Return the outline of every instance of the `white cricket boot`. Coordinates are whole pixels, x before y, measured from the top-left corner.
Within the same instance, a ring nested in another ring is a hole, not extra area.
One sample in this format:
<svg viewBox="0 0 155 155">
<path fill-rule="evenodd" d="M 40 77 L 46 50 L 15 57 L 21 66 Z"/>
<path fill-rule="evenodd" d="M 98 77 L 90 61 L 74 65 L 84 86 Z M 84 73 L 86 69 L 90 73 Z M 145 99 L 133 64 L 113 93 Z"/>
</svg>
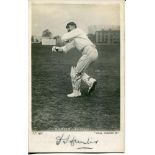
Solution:
<svg viewBox="0 0 155 155">
<path fill-rule="evenodd" d="M 89 82 L 90 80 L 91 84 L 88 89 L 88 94 L 91 94 L 95 89 L 96 84 L 97 86 L 97 81 L 95 79 L 91 78 L 90 78 Z"/>
<path fill-rule="evenodd" d="M 67 97 L 77 97 L 81 96 L 81 92 L 77 90 L 73 90 L 73 92 L 72 93 L 67 95 Z"/>
</svg>

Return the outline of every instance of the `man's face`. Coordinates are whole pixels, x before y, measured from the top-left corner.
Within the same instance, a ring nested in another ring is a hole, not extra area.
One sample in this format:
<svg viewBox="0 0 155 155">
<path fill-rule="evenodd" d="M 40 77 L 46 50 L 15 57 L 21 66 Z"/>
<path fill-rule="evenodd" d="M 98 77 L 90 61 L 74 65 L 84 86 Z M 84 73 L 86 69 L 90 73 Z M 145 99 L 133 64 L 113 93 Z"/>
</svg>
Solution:
<svg viewBox="0 0 155 155">
<path fill-rule="evenodd" d="M 69 25 L 67 29 L 68 32 L 73 31 L 71 30 L 75 29 L 75 26 L 73 25 Z"/>
</svg>

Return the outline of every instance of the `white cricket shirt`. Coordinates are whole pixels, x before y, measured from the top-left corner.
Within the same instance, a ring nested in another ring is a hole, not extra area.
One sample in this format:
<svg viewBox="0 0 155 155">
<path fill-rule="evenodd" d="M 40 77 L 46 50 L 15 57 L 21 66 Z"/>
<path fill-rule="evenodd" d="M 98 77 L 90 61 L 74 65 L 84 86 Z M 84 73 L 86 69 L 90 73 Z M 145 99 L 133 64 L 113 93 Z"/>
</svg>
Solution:
<svg viewBox="0 0 155 155">
<path fill-rule="evenodd" d="M 85 32 L 78 28 L 75 29 L 65 34 L 61 37 L 61 39 L 63 42 L 67 41 L 71 41 L 64 46 L 62 48 L 65 53 L 71 49 L 72 48 L 76 48 L 80 51 L 82 51 L 84 48 L 85 47 L 89 45 L 94 45 L 89 39 L 86 34 Z"/>
</svg>

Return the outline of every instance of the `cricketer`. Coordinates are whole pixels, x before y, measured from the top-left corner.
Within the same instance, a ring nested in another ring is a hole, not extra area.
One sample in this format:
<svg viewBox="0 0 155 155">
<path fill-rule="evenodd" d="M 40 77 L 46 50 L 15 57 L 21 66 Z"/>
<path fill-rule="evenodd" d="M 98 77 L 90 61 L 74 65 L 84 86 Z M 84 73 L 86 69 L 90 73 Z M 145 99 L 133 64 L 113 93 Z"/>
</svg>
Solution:
<svg viewBox="0 0 155 155">
<path fill-rule="evenodd" d="M 86 70 L 90 65 L 91 64 L 97 60 L 98 56 L 98 52 L 95 46 L 89 39 L 84 31 L 79 28 L 77 28 L 77 26 L 75 22 L 69 22 L 66 26 L 66 28 L 68 32 L 64 34 L 61 38 L 62 42 L 63 42 L 67 43 L 65 45 L 60 47 L 54 46 L 52 48 L 52 52 L 60 52 L 67 53 L 70 49 L 75 48 L 82 53 L 82 55 L 80 59 L 78 61 L 76 66 L 72 66 L 71 68 L 70 77 L 71 75 L 71 80 L 73 91 L 72 93 L 67 95 L 69 97 L 77 97 L 81 96 L 80 88 L 81 82 L 82 79 L 88 86 L 88 94 L 91 94 L 95 89 L 95 87 L 97 83 L 96 79 L 95 79 L 91 77 L 85 73 Z"/>
</svg>

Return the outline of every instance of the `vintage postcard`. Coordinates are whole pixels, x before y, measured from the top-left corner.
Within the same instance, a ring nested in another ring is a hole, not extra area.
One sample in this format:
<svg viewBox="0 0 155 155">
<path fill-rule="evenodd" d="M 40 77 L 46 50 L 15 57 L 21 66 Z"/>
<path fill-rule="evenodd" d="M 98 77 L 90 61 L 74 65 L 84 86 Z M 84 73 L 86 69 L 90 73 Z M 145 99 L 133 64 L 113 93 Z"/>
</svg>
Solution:
<svg viewBox="0 0 155 155">
<path fill-rule="evenodd" d="M 124 152 L 124 122 L 124 34 L 124 0 L 29 0 L 29 153 L 80 152 Z"/>
</svg>

